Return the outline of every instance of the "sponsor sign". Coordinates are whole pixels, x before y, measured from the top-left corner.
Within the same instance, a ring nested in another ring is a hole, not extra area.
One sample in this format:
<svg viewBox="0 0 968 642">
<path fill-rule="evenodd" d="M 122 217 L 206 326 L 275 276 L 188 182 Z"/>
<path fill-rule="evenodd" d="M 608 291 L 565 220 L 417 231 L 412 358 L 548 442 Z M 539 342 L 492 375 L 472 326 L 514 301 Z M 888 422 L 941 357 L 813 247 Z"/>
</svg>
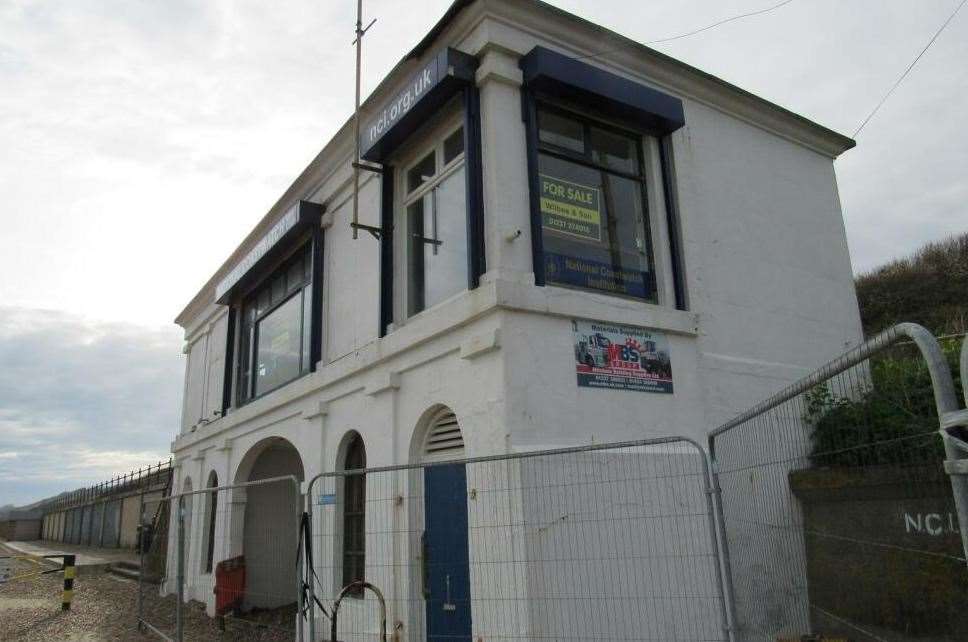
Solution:
<svg viewBox="0 0 968 642">
<path fill-rule="evenodd" d="M 390 100 L 374 118 L 366 123 L 361 133 L 361 150 L 368 150 L 414 106 L 439 81 L 438 62 L 438 57 L 434 56 L 426 66 L 408 81 L 403 90 Z"/>
<path fill-rule="evenodd" d="M 552 253 L 545 251 L 544 256 L 546 281 L 605 291 L 640 298 L 650 298 L 652 294 L 652 283 L 649 273 L 640 270 L 618 269 L 609 264 L 578 257 Z"/>
<path fill-rule="evenodd" d="M 673 382 L 668 339 L 663 333 L 641 327 L 621 325 L 598 321 L 573 320 L 574 351 L 578 386 L 660 393 L 673 393 Z"/>
<path fill-rule="evenodd" d="M 548 230 L 576 237 L 587 241 L 602 242 L 602 232 L 601 191 L 597 188 L 582 185 L 540 173 L 540 205 L 543 227 Z"/>
</svg>

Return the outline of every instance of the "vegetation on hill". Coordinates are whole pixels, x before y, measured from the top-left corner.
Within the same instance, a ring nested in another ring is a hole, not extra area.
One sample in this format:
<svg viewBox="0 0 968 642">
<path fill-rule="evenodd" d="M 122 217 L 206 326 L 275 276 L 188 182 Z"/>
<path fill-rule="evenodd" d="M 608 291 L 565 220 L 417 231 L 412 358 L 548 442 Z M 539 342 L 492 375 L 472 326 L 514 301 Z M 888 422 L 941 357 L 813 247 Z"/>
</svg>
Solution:
<svg viewBox="0 0 968 642">
<path fill-rule="evenodd" d="M 804 420 L 813 427 L 811 460 L 814 466 L 862 466 L 942 461 L 943 449 L 936 433 L 938 427 L 931 379 L 918 352 L 912 346 L 900 345 L 879 355 L 857 368 L 855 389 L 846 394 L 834 394 L 828 385 L 820 385 L 807 394 Z M 855 279 L 865 335 L 869 337 L 902 321 L 918 322 L 939 337 L 958 391 L 962 390 L 958 362 L 962 341 L 957 337 L 968 331 L 968 233 L 924 246 L 911 257 L 894 261 Z"/>
<path fill-rule="evenodd" d="M 868 337 L 901 321 L 919 323 L 938 335 L 963 334 L 968 330 L 968 232 L 937 242 L 927 244 L 910 257 L 897 260 L 857 277 L 856 286 L 864 330 Z"/>
</svg>

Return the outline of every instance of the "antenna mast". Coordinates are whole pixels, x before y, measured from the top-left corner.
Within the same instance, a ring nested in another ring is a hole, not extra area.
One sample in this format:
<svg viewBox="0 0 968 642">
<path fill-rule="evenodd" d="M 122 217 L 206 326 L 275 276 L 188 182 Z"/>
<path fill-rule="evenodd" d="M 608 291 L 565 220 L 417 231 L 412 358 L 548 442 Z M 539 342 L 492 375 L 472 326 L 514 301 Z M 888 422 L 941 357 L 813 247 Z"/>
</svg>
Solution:
<svg viewBox="0 0 968 642">
<path fill-rule="evenodd" d="M 357 0 L 356 38 L 353 42 L 356 48 L 355 108 L 354 114 L 355 146 L 355 153 L 353 165 L 353 205 L 352 236 L 354 240 L 358 238 L 359 218 L 359 191 L 360 159 L 360 118 L 361 84 L 362 39 L 365 34 L 376 21 L 374 18 L 364 29 L 362 25 L 362 8 L 363 0 Z"/>
</svg>

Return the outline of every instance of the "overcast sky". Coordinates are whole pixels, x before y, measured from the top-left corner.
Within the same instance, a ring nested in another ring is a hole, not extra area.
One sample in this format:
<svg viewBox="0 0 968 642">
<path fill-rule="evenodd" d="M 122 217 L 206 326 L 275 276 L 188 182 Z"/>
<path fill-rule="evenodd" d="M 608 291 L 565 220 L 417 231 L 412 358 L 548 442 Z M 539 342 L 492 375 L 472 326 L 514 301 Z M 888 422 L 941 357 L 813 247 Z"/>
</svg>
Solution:
<svg viewBox="0 0 968 642">
<path fill-rule="evenodd" d="M 353 101 L 353 0 L 204 1 L 73 0 L 69 2 L 0 0 L 0 307 L 0 503 L 20 503 L 165 456 L 177 428 L 183 367 L 180 334 L 170 321 L 348 117 Z M 849 136 L 960 1 L 952 0 L 795 0 L 778 10 L 654 47 Z M 863 271 L 966 226 L 968 148 L 964 122 L 968 108 L 968 9 L 950 26 L 836 166 L 855 271 Z M 551 3 L 643 42 L 687 32 L 734 15 L 768 7 L 780 0 L 555 0 Z M 368 92 L 440 17 L 451 0 L 366 0 L 368 15 L 379 18 L 366 40 L 364 91 Z"/>
</svg>

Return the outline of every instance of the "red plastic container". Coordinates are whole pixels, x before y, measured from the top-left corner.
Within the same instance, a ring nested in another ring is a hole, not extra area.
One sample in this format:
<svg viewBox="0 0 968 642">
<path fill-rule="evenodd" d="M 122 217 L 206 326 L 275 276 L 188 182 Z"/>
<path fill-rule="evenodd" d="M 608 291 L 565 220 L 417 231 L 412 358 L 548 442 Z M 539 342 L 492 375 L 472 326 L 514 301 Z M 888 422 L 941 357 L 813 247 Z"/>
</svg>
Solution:
<svg viewBox="0 0 968 642">
<path fill-rule="evenodd" d="M 217 563 L 215 571 L 215 612 L 217 616 L 223 616 L 234 610 L 241 610 L 245 593 L 246 573 L 244 557 L 240 556 Z"/>
</svg>

